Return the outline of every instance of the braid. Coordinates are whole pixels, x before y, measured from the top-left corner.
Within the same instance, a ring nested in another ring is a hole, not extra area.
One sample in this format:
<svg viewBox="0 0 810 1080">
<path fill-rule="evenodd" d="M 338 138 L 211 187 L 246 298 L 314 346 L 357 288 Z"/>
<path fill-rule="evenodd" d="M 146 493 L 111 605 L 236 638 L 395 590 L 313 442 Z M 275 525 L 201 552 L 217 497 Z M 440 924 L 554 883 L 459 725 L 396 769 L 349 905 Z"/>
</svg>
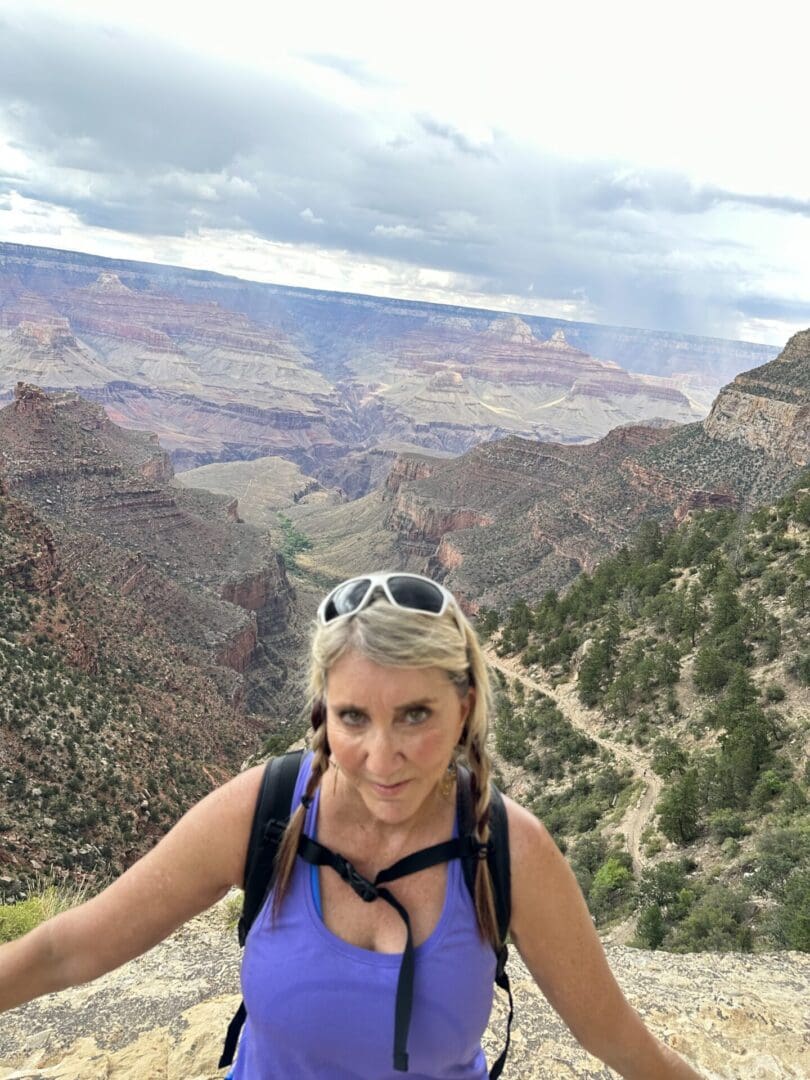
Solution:
<svg viewBox="0 0 810 1080">
<path fill-rule="evenodd" d="M 317 722 L 311 744 L 313 755 L 310 773 L 302 801 L 291 816 L 280 845 L 276 858 L 276 871 L 273 905 L 273 918 L 277 915 L 289 885 L 306 816 L 306 805 L 314 795 L 329 764 L 329 749 L 325 722 Z M 313 710 L 313 718 L 315 723 L 315 710 Z"/>
<path fill-rule="evenodd" d="M 479 843 L 488 844 L 490 837 L 489 817 L 490 813 L 490 780 L 491 768 L 489 756 L 482 744 L 479 735 L 470 733 L 467 744 L 467 754 L 470 767 L 471 789 L 476 827 L 476 837 Z M 487 859 L 478 859 L 475 874 L 474 900 L 479 929 L 483 937 L 497 947 L 501 945 L 494 899 L 493 883 Z"/>
</svg>

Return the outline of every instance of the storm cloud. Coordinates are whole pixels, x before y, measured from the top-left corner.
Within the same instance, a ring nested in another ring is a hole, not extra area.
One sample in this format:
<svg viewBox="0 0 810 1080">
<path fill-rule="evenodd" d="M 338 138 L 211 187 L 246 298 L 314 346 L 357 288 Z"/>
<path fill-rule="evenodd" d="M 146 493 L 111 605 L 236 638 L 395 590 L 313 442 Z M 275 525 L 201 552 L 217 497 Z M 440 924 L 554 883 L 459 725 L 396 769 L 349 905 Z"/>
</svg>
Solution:
<svg viewBox="0 0 810 1080">
<path fill-rule="evenodd" d="M 267 240 L 328 250 L 461 276 L 486 296 L 540 297 L 576 305 L 600 321 L 704 333 L 728 333 L 742 306 L 737 282 L 742 251 L 700 238 L 719 209 L 737 206 L 756 212 L 810 216 L 808 201 L 702 187 L 675 173 L 641 171 L 616 161 L 571 161 L 543 153 L 499 131 L 478 139 L 436 116 L 384 108 L 385 96 L 374 97 L 382 83 L 357 62 L 318 53 L 306 58 L 365 89 L 364 104 L 347 105 L 286 74 L 239 68 L 120 30 L 73 26 L 59 20 L 32 17 L 0 20 L 0 133 L 28 164 L 0 176 L 0 198 L 14 190 L 29 199 L 73 211 L 84 224 L 145 236 L 181 236 L 219 229 L 241 231 Z M 746 302 L 754 318 L 776 317 L 784 302 L 761 295 Z"/>
</svg>

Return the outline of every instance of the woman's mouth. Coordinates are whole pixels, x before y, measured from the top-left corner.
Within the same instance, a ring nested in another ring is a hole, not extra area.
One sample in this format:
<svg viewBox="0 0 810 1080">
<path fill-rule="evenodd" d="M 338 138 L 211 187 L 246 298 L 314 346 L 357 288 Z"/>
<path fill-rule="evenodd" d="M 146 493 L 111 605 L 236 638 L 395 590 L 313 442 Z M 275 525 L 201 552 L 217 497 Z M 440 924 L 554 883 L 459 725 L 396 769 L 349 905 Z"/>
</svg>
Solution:
<svg viewBox="0 0 810 1080">
<path fill-rule="evenodd" d="M 394 784 L 383 784 L 374 782 L 370 782 L 371 789 L 380 797 L 385 798 L 394 797 L 401 793 L 407 786 L 409 782 L 408 779 Z"/>
</svg>

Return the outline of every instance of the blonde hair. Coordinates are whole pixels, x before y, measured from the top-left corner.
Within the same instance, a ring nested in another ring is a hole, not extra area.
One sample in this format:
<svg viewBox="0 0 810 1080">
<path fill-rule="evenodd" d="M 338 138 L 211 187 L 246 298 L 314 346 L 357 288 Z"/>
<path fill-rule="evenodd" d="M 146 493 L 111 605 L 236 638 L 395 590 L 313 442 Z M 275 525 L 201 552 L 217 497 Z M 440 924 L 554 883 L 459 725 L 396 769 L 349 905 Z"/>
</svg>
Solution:
<svg viewBox="0 0 810 1080">
<path fill-rule="evenodd" d="M 488 667 L 473 627 L 454 602 L 440 618 L 394 606 L 381 594 L 358 613 L 340 617 L 325 625 L 316 624 L 311 641 L 309 680 L 309 702 L 312 712 L 312 767 L 304 798 L 312 798 L 329 764 L 325 701 L 328 672 L 334 663 L 348 651 L 355 651 L 381 665 L 397 667 L 435 667 L 445 671 L 462 695 L 474 686 L 474 701 L 459 743 L 454 750 L 453 763 L 466 765 L 470 772 L 476 840 L 486 845 L 490 835 L 489 820 L 491 763 L 486 747 L 493 698 Z M 476 860 L 474 899 L 478 924 L 482 937 L 500 946 L 492 882 L 486 859 Z M 302 804 L 292 814 L 278 853 L 274 908 L 277 913 L 288 888 L 306 812 Z"/>
</svg>

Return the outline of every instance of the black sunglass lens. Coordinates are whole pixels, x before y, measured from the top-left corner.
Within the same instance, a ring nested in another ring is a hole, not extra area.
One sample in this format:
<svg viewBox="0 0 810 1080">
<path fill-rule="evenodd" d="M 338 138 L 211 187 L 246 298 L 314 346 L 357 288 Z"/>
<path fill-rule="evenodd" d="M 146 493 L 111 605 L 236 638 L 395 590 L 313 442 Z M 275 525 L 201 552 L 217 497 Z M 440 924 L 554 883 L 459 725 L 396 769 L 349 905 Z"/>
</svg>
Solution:
<svg viewBox="0 0 810 1080">
<path fill-rule="evenodd" d="M 410 609 L 437 614 L 441 611 L 444 600 L 443 594 L 437 585 L 431 582 L 405 576 L 389 577 L 387 584 L 392 596 L 398 605 Z"/>
<path fill-rule="evenodd" d="M 335 591 L 326 607 L 324 615 L 327 622 L 339 616 L 351 613 L 356 610 L 365 596 L 370 584 L 369 579 L 361 579 L 343 585 Z"/>
</svg>

